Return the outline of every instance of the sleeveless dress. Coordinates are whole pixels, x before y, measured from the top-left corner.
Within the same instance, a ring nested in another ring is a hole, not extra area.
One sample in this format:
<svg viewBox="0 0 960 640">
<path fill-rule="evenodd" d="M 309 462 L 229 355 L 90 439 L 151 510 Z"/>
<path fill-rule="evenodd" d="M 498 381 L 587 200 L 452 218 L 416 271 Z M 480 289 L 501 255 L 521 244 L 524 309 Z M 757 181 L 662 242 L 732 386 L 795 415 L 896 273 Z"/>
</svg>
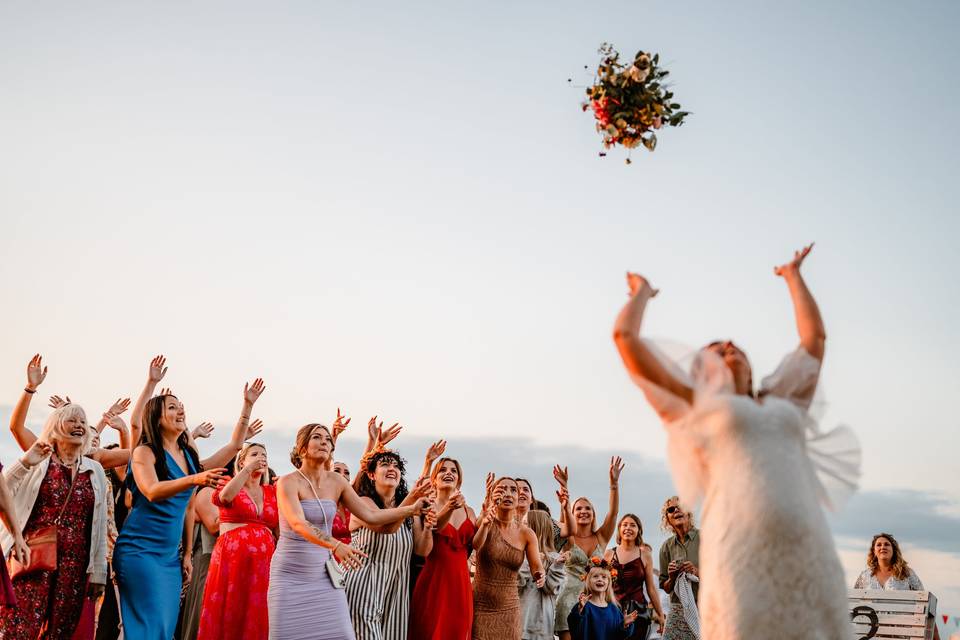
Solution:
<svg viewBox="0 0 960 640">
<path fill-rule="evenodd" d="M 639 616 L 635 622 L 633 635 L 628 637 L 632 640 L 645 640 L 650 624 L 650 615 L 647 609 L 645 590 L 646 574 L 641 555 L 626 564 L 621 564 L 615 547 L 611 564 L 618 574 L 613 583 L 614 592 L 618 602 L 622 607 L 631 601 L 636 603 Z"/>
<path fill-rule="evenodd" d="M 149 501 L 139 490 L 130 468 L 128 468 L 133 498 L 132 506 L 117 540 L 114 552 L 113 563 L 120 593 L 120 602 L 125 638 L 141 640 L 168 640 L 174 635 L 178 618 L 181 588 L 183 583 L 179 548 L 181 541 L 186 508 L 193 492 L 192 487 L 166 499 L 155 502 Z M 164 450 L 169 471 L 167 481 L 198 473 L 191 458 L 187 455 L 188 473 L 184 473 L 172 456 Z"/>
<path fill-rule="evenodd" d="M 472 640 L 520 640 L 520 609 L 518 587 L 519 570 L 525 555 L 524 550 L 514 547 L 503 538 L 499 526 L 492 525 L 486 544 L 476 552 L 476 571 L 474 583 L 474 612 L 472 634 Z"/>
<path fill-rule="evenodd" d="M 583 588 L 582 578 L 586 573 L 586 567 L 592 557 L 602 557 L 603 550 L 598 543 L 589 556 L 576 544 L 571 540 L 569 545 L 570 555 L 565 564 L 566 578 L 557 600 L 555 623 L 555 632 L 568 631 L 568 617 L 574 605 L 578 604 L 578 598 Z"/>
<path fill-rule="evenodd" d="M 87 571 L 90 554 L 95 495 L 90 472 L 79 472 L 72 493 L 68 493 L 72 482 L 72 470 L 68 467 L 51 461 L 42 482 L 33 508 L 23 530 L 24 537 L 43 527 L 54 524 L 61 510 L 63 514 L 57 526 L 57 569 L 53 571 L 41 571 L 19 576 L 12 581 L 17 607 L 0 607 L 0 638 L 12 640 L 34 640 L 39 637 L 41 629 L 46 627 L 47 633 L 43 637 L 52 640 L 70 640 L 77 629 L 83 612 L 88 578 Z"/>
<path fill-rule="evenodd" d="M 408 629 L 410 589 L 409 584 L 413 544 L 412 529 L 405 523 L 393 534 L 378 533 L 363 527 L 354 532 L 353 546 L 368 555 L 361 568 L 348 571 L 346 575 L 346 593 L 357 640 L 406 640 Z"/>
<path fill-rule="evenodd" d="M 271 559 L 275 549 L 273 530 L 278 527 L 278 511 L 275 486 L 263 485 L 263 504 L 261 513 L 244 488 L 229 502 L 222 502 L 220 489 L 213 493 L 212 503 L 220 508 L 220 523 L 246 523 L 241 527 L 235 528 L 220 535 L 210 559 L 198 634 L 198 640 L 228 639 L 233 640 L 266 640 L 269 632 L 267 601 Z"/>
<path fill-rule="evenodd" d="M 198 523 L 194 527 L 192 558 L 193 569 L 191 581 L 186 592 L 181 608 L 180 634 L 182 640 L 196 640 L 198 632 L 208 570 L 211 556 L 217 537 L 211 534 L 203 525 Z"/>
<path fill-rule="evenodd" d="M 355 640 L 344 589 L 334 588 L 324 563 L 331 557 L 329 550 L 308 541 L 294 531 L 281 513 L 279 517 L 280 535 L 270 566 L 270 581 L 267 598 L 270 640 Z M 300 500 L 306 520 L 330 534 L 337 504 L 331 500 Z"/>
<path fill-rule="evenodd" d="M 834 506 L 854 489 L 859 470 L 859 447 L 852 432 L 845 427 L 823 434 L 808 413 L 819 375 L 820 363 L 801 347 L 786 357 L 774 374 L 764 379 L 758 399 L 734 394 L 727 366 L 710 352 L 701 352 L 693 370 L 701 378 L 692 383 L 695 399 L 692 407 L 660 388 L 646 389 L 648 399 L 665 415 L 671 468 L 682 502 L 691 509 L 702 496 L 699 606 L 703 639 L 736 640 L 761 634 L 780 640 L 834 640 L 850 636 L 850 626 L 843 572 L 820 502 Z"/>
<path fill-rule="evenodd" d="M 473 616 L 473 596 L 469 573 L 468 560 L 476 527 L 468 517 L 458 529 L 448 523 L 442 530 L 433 532 L 433 546 L 415 586 L 412 601 L 409 640 L 466 640 L 470 638 Z"/>
</svg>

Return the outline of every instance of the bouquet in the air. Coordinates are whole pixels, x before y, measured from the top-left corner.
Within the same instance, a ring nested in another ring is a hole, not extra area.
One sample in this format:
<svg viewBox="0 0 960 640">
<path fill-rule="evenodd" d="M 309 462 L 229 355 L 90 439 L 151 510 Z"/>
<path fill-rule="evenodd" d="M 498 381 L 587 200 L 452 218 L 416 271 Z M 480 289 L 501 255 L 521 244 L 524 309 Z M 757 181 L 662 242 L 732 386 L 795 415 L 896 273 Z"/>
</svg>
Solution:
<svg viewBox="0 0 960 640">
<path fill-rule="evenodd" d="M 688 114 L 673 99 L 674 94 L 669 91 L 664 79 L 670 72 L 659 66 L 659 54 L 652 54 L 642 51 L 638 52 L 631 63 L 626 64 L 620 61 L 620 55 L 610 44 L 604 43 L 599 50 L 602 57 L 593 84 L 585 90 L 589 100 L 583 104 L 583 110 L 592 109 L 596 122 L 597 131 L 601 133 L 604 147 L 608 149 L 616 144 L 631 149 L 642 145 L 650 151 L 655 149 L 657 142 L 655 131 L 664 126 L 680 126 Z M 625 162 L 630 163 L 629 156 Z"/>
</svg>

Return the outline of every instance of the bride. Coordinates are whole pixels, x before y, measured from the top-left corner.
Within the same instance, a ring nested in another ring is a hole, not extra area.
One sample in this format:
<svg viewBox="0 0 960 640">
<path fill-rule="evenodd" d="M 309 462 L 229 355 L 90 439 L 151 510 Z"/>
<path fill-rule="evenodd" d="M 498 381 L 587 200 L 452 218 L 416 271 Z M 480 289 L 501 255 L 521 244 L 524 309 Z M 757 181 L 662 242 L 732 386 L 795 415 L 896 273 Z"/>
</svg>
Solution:
<svg viewBox="0 0 960 640">
<path fill-rule="evenodd" d="M 859 470 L 859 447 L 851 431 L 845 427 L 823 434 L 809 414 L 824 353 L 826 334 L 819 310 L 799 271 L 813 245 L 795 253 L 793 260 L 773 270 L 786 281 L 793 304 L 801 343 L 754 392 L 751 366 L 744 352 L 731 341 L 716 341 L 697 351 L 687 374 L 638 333 L 648 301 L 658 293 L 642 275 L 627 273 L 630 299 L 617 318 L 613 337 L 626 368 L 664 422 L 668 435 L 668 457 L 682 503 L 691 508 L 702 500 L 699 605 L 703 640 L 732 640 L 746 638 L 775 638 L 779 640 L 835 640 L 851 636 L 843 572 L 819 501 L 832 508 L 855 488 Z"/>
</svg>

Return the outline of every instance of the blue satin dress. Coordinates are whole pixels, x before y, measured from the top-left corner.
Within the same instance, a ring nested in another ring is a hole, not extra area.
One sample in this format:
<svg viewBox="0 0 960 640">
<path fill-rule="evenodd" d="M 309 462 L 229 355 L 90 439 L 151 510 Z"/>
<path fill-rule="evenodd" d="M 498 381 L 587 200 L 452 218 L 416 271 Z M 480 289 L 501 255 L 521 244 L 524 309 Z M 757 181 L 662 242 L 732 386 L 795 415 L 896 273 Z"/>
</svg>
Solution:
<svg viewBox="0 0 960 640">
<path fill-rule="evenodd" d="M 113 558 L 113 566 L 117 577 L 120 594 L 120 605 L 125 637 L 140 640 L 170 640 L 174 635 L 178 619 L 182 576 L 179 548 L 182 538 L 185 514 L 193 489 L 185 490 L 165 500 L 151 502 L 138 490 L 135 480 L 130 484 L 134 502 L 116 543 Z M 167 481 L 186 476 L 170 454 L 165 451 L 169 473 Z M 188 454 L 187 461 L 190 475 L 198 472 Z"/>
</svg>

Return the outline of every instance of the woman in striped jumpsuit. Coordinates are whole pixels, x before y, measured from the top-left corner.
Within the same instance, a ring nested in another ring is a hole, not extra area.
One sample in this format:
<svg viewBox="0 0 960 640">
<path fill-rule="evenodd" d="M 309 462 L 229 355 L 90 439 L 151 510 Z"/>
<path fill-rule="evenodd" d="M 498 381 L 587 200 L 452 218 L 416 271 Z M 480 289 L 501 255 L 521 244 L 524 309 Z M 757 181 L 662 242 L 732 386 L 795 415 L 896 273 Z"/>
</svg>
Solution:
<svg viewBox="0 0 960 640">
<path fill-rule="evenodd" d="M 352 621 L 357 640 L 406 640 L 408 631 L 411 557 L 416 542 L 432 534 L 432 530 L 422 524 L 419 517 L 380 527 L 368 524 L 353 514 L 349 528 L 354 531 L 353 546 L 368 556 L 360 569 L 350 570 L 346 575 L 346 592 Z M 405 468 L 403 459 L 393 451 L 381 450 L 368 457 L 361 463 L 355 486 L 362 500 L 381 509 L 407 505 L 414 497 L 409 493 L 404 476 Z"/>
</svg>

